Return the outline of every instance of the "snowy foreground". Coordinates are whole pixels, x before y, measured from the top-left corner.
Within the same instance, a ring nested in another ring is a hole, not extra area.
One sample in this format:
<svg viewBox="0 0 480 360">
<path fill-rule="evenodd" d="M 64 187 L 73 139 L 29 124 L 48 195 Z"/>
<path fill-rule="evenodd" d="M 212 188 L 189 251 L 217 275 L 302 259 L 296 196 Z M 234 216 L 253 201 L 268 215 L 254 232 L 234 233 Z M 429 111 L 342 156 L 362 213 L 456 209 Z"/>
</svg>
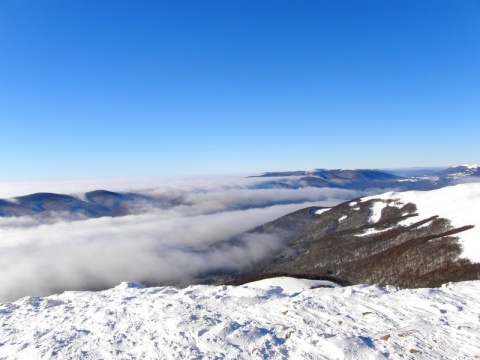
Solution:
<svg viewBox="0 0 480 360">
<path fill-rule="evenodd" d="M 135 283 L 124 283 L 110 290 L 99 292 L 69 292 L 44 298 L 26 297 L 15 302 L 0 304 L 0 359 L 200 359 L 248 359 L 252 358 L 279 359 L 285 358 L 306 359 L 371 359 L 394 358 L 467 359 L 480 358 L 480 281 L 447 284 L 439 289 L 402 290 L 362 285 L 344 288 L 309 288 L 322 282 L 278 277 L 238 287 L 192 286 L 182 290 L 170 287 L 144 288 Z"/>
</svg>

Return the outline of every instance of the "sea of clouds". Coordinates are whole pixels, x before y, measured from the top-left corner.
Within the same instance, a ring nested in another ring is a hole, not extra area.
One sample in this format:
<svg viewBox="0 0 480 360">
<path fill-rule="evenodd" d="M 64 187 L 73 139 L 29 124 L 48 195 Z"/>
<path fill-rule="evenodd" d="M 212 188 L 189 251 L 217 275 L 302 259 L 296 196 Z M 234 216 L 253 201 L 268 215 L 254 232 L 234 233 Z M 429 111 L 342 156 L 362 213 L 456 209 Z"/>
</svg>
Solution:
<svg viewBox="0 0 480 360">
<path fill-rule="evenodd" d="M 0 301 L 11 301 L 27 295 L 42 296 L 69 290 L 101 289 L 111 287 L 123 281 L 141 281 L 155 283 L 184 279 L 200 273 L 220 268 L 238 268 L 253 263 L 283 245 L 279 236 L 245 234 L 241 235 L 242 245 L 221 241 L 309 205 L 329 207 L 368 193 L 358 191 L 324 188 L 276 189 L 256 189 L 253 185 L 263 179 L 238 176 L 218 177 L 163 179 L 120 181 L 101 181 L 23 184 L 1 184 L 0 198 L 9 198 L 36 192 L 49 192 L 62 193 L 82 197 L 84 192 L 102 188 L 114 191 L 130 191 L 160 198 L 182 200 L 161 208 L 155 207 L 144 209 L 137 214 L 118 217 L 106 217 L 77 220 L 68 219 L 64 215 L 47 219 L 35 217 L 0 218 Z M 212 246 L 221 242 L 222 246 Z"/>
</svg>

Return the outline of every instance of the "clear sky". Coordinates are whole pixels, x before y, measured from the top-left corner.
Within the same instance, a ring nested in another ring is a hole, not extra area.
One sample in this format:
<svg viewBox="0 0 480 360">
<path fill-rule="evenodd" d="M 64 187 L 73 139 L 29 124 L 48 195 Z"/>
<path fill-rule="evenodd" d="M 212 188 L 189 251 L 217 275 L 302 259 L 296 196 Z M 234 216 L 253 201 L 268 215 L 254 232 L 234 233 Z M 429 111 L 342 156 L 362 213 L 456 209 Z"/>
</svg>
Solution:
<svg viewBox="0 0 480 360">
<path fill-rule="evenodd" d="M 375 168 L 452 165 L 480 162 L 480 1 L 411 1 L 407 0 L 371 1 L 184 0 L 67 0 L 0 0 L 0 181 L 19 181 L 256 172 L 313 168 Z"/>
</svg>

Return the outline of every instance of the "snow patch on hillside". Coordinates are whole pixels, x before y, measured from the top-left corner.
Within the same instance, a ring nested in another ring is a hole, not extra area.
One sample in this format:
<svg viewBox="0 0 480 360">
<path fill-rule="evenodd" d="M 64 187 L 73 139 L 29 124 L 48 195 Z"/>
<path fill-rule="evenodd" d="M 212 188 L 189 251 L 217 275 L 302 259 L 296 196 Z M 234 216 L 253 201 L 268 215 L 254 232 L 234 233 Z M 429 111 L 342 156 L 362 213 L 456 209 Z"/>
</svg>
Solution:
<svg viewBox="0 0 480 360">
<path fill-rule="evenodd" d="M 456 234 L 460 239 L 463 251 L 461 256 L 469 259 L 473 262 L 480 262 L 480 183 L 470 183 L 446 187 L 437 190 L 425 191 L 389 192 L 379 195 L 362 198 L 363 202 L 371 199 L 398 200 L 403 204 L 412 203 L 416 205 L 419 216 L 408 218 L 402 223 L 407 225 L 435 215 L 449 219 L 454 227 L 460 227 L 468 225 L 475 225 L 472 229 Z"/>
<path fill-rule="evenodd" d="M 331 209 L 329 208 L 325 208 L 317 210 L 315 212 L 316 215 L 319 215 Z"/>
<path fill-rule="evenodd" d="M 256 359 L 380 359 L 389 358 L 470 359 L 480 355 L 480 281 L 448 284 L 438 289 L 397 290 L 398 288 L 361 285 L 344 288 L 328 288 L 310 289 L 312 281 L 283 278 L 264 280 L 238 287 L 226 286 L 193 286 L 183 289 L 170 287 L 144 288 L 134 283 L 124 283 L 110 290 L 99 292 L 69 292 L 47 297 L 27 297 L 12 303 L 0 303 L 0 359 L 76 358 L 101 359 Z"/>
<path fill-rule="evenodd" d="M 366 236 L 380 234 L 392 229 L 389 228 L 385 229 L 377 230 L 373 228 L 367 228 L 369 229 L 365 229 L 363 233 L 359 234 L 357 234 L 354 236 L 360 237 L 364 237 Z"/>
<path fill-rule="evenodd" d="M 462 166 L 468 168 L 466 169 L 471 169 L 475 170 L 479 168 L 480 166 L 476 164 L 468 165 L 470 164 L 464 164 L 460 166 Z"/>
<path fill-rule="evenodd" d="M 381 215 L 382 211 L 387 205 L 387 203 L 383 201 L 374 201 L 370 209 L 370 215 L 368 221 L 368 222 L 372 223 L 376 223 L 377 222 L 381 219 Z"/>
</svg>

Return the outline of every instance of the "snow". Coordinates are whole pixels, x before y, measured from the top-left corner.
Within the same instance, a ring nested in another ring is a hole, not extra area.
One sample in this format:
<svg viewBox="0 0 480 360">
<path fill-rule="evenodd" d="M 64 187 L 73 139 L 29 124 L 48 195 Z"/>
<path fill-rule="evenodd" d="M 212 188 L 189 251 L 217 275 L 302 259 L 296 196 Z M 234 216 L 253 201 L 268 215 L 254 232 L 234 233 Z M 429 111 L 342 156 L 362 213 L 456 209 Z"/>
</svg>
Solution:
<svg viewBox="0 0 480 360">
<path fill-rule="evenodd" d="M 468 165 L 470 164 L 462 164 L 464 165 L 460 165 L 462 166 L 472 170 L 479 168 L 480 166 L 476 164 Z"/>
<path fill-rule="evenodd" d="M 374 223 L 378 222 L 381 218 L 381 214 L 383 209 L 387 206 L 386 202 L 382 201 L 374 201 L 370 209 L 370 215 L 368 220 L 370 223 Z"/>
<path fill-rule="evenodd" d="M 315 280 L 301 279 L 286 277 L 280 277 L 278 278 L 273 278 L 261 280 L 254 282 L 248 283 L 245 287 L 267 290 L 271 288 L 281 287 L 285 292 L 292 293 L 299 292 L 316 286 L 335 287 L 342 287 L 334 282 L 323 280 Z"/>
<path fill-rule="evenodd" d="M 116 287 L 117 288 L 121 289 L 136 288 L 145 288 L 145 285 L 137 282 L 122 282 L 121 284 Z"/>
<path fill-rule="evenodd" d="M 347 219 L 347 215 L 344 215 L 337 220 L 340 222 L 341 222 L 346 219 Z"/>
<path fill-rule="evenodd" d="M 419 216 L 412 217 L 405 220 L 404 224 L 410 224 L 430 217 L 436 215 L 450 220 L 453 226 L 460 227 L 467 225 L 475 225 L 472 229 L 456 234 L 459 238 L 463 249 L 461 257 L 466 258 L 474 262 L 480 262 L 480 183 L 470 183 L 446 187 L 437 190 L 425 191 L 389 192 L 383 194 L 362 198 L 362 202 L 372 199 L 394 200 L 398 199 L 403 205 L 410 202 L 416 204 Z"/>
<path fill-rule="evenodd" d="M 356 234 L 355 236 L 359 237 L 363 237 L 365 236 L 377 234 L 385 232 L 392 229 L 389 228 L 380 230 L 376 230 L 373 228 L 369 228 L 364 231 L 364 232 L 360 234 Z"/>
<path fill-rule="evenodd" d="M 193 286 L 183 289 L 170 287 L 144 288 L 135 283 L 124 283 L 110 290 L 99 292 L 67 292 L 47 297 L 26 297 L 15 302 L 0 304 L 0 359 L 6 359 L 209 359 L 416 359 L 470 359 L 480 356 L 480 281 L 447 284 L 440 289 L 418 289 L 400 290 L 390 287 L 360 285 L 344 288 L 324 288 L 310 289 L 312 281 L 281 278 L 264 280 L 238 287 L 226 286 Z"/>
<path fill-rule="evenodd" d="M 355 201 L 353 201 L 348 204 L 351 209 L 356 211 L 360 210 L 360 207 L 358 207 L 358 203 L 356 199 Z"/>
<path fill-rule="evenodd" d="M 315 212 L 316 215 L 319 215 L 331 209 L 329 208 L 325 208 L 317 210 Z"/>
</svg>

